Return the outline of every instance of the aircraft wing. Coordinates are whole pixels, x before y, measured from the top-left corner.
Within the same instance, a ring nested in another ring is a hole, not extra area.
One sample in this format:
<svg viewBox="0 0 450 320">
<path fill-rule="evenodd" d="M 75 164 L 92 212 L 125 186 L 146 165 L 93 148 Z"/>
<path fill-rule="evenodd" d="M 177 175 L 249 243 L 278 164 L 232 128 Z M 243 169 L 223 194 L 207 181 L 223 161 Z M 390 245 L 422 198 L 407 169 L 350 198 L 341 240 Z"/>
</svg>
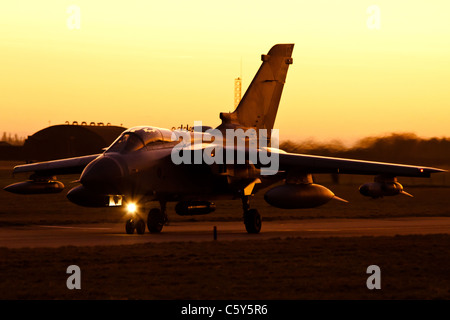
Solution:
<svg viewBox="0 0 450 320">
<path fill-rule="evenodd" d="M 81 173 L 88 164 L 99 156 L 101 154 L 92 155 L 56 160 L 36 163 L 28 164 L 21 165 L 14 167 L 13 174 L 30 172 L 34 172 L 40 176 L 49 176 L 65 174 L 74 174 Z"/>
<path fill-rule="evenodd" d="M 428 167 L 390 163 L 338 158 L 299 154 L 287 153 L 279 153 L 279 170 L 287 171 L 293 169 L 310 173 L 336 173 L 349 174 L 372 175 L 404 176 L 407 177 L 430 177 L 431 173 L 443 172 L 447 171 L 441 169 Z"/>
<path fill-rule="evenodd" d="M 280 149 L 270 148 L 259 149 L 257 153 L 257 161 L 252 160 L 251 153 L 248 148 L 224 147 L 212 144 L 206 145 L 199 144 L 197 147 L 193 146 L 182 149 L 188 151 L 201 151 L 209 148 L 217 150 L 222 149 L 223 163 L 239 163 L 239 157 L 249 160 L 259 167 L 270 168 L 267 172 L 274 174 L 279 171 L 287 172 L 292 171 L 311 174 L 316 173 L 332 173 L 347 174 L 370 175 L 382 175 L 394 177 L 398 176 L 409 177 L 421 177 L 428 178 L 432 173 L 445 172 L 447 171 L 436 168 L 421 166 L 371 161 L 350 159 L 291 153 L 288 153 Z M 233 153 L 232 161 L 226 159 L 227 152 Z M 268 159 L 278 162 L 268 164 Z"/>
</svg>

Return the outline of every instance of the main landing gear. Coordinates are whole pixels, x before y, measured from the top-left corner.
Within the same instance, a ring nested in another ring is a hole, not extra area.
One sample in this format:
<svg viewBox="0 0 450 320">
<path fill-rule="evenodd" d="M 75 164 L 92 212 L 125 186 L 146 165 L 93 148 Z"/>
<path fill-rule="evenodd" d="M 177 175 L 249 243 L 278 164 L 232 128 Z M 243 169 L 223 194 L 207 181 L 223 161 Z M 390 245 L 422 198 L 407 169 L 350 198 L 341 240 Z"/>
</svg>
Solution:
<svg viewBox="0 0 450 320">
<path fill-rule="evenodd" d="M 147 225 L 143 219 L 138 214 L 134 217 L 127 220 L 125 225 L 125 229 L 127 234 L 133 234 L 135 230 L 139 234 L 145 234 L 146 224 L 150 233 L 160 233 L 164 225 L 167 221 L 166 208 L 166 204 L 161 201 L 161 209 L 157 208 L 154 208 L 149 211 L 147 218 Z"/>
<path fill-rule="evenodd" d="M 245 227 L 247 232 L 251 234 L 255 234 L 259 233 L 261 229 L 262 223 L 261 215 L 259 213 L 256 209 L 250 209 L 249 200 L 250 196 L 243 196 L 242 199 L 243 209 L 244 211 L 243 216 Z"/>
</svg>

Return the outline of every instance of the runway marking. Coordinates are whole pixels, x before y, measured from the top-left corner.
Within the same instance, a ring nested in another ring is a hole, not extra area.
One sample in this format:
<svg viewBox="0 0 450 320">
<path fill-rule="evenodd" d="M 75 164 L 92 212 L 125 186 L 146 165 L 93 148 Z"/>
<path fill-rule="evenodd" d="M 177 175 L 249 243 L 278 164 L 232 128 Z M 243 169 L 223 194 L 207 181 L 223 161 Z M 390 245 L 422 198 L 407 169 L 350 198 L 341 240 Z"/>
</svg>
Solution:
<svg viewBox="0 0 450 320">
<path fill-rule="evenodd" d="M 304 231 L 309 232 L 341 232 L 345 230 L 341 229 L 304 229 Z M 298 230 L 286 230 L 289 231 L 294 232 Z"/>
<path fill-rule="evenodd" d="M 39 225 L 39 227 L 46 228 L 63 229 L 68 229 L 85 230 L 111 230 L 112 228 L 93 227 L 82 227 L 64 226 L 59 226 L 43 225 Z"/>
<path fill-rule="evenodd" d="M 126 235 L 122 223 L 90 224 L 86 223 L 74 225 L 32 225 L 21 227 L 0 227 L 0 247 L 18 248 L 25 247 L 59 247 L 68 245 L 79 246 L 114 245 L 165 242 L 213 241 L 213 234 L 212 229 L 215 224 L 218 230 L 218 239 L 223 241 L 238 240 L 259 240 L 276 238 L 297 237 L 340 237 L 350 236 L 354 237 L 365 236 L 392 236 L 404 234 L 435 234 L 439 233 L 450 234 L 450 217 L 433 217 L 429 218 L 406 218 L 401 220 L 365 219 L 332 219 L 296 220 L 279 222 L 274 221 L 264 224 L 262 232 L 258 235 L 248 235 L 240 222 L 183 222 L 173 223 L 163 230 L 162 234 L 150 234 L 147 230 L 145 235 Z"/>
</svg>

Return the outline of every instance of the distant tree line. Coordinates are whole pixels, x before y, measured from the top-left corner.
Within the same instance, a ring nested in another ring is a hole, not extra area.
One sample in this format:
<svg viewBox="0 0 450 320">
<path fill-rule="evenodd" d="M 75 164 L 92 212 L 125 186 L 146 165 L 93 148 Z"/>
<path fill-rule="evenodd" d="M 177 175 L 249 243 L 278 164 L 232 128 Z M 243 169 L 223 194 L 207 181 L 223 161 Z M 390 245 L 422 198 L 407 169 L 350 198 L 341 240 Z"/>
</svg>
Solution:
<svg viewBox="0 0 450 320">
<path fill-rule="evenodd" d="M 393 133 L 386 136 L 372 137 L 368 137 L 361 139 L 351 147 L 345 147 L 340 141 L 334 141 L 327 143 L 318 143 L 311 140 L 300 142 L 287 141 L 280 143 L 280 148 L 288 152 L 303 153 L 325 156 L 377 161 L 434 166 L 439 166 L 450 167 L 450 138 L 437 138 L 423 139 L 412 133 Z"/>
<path fill-rule="evenodd" d="M 397 163 L 450 167 L 450 138 L 433 138 L 427 139 L 421 138 L 413 133 L 391 133 L 390 135 L 373 137 L 362 138 L 351 147 L 347 147 L 341 142 L 337 140 L 325 143 L 316 142 L 312 140 L 300 141 L 296 142 L 289 140 L 280 143 L 280 148 L 288 152 L 301 153 L 325 156 L 376 161 L 392 162 Z M 24 144 L 25 138 L 4 131 L 0 140 L 5 142 L 11 145 L 20 146 Z"/>
<path fill-rule="evenodd" d="M 9 144 L 12 145 L 20 146 L 24 144 L 25 140 L 25 138 L 23 137 L 19 137 L 18 134 L 13 134 L 5 132 L 3 132 L 3 134 L 0 140 Z"/>
</svg>

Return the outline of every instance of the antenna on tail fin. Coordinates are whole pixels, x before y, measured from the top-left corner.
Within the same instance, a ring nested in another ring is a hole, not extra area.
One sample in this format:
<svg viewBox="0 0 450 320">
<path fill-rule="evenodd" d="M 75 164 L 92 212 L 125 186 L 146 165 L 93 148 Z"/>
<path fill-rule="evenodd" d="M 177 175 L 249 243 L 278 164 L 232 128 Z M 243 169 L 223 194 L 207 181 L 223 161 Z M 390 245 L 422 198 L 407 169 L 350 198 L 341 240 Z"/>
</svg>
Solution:
<svg viewBox="0 0 450 320">
<path fill-rule="evenodd" d="M 230 113 L 221 113 L 220 116 L 222 123 L 217 129 L 238 128 L 244 128 L 267 129 L 269 133 L 273 128 L 289 65 L 293 63 L 292 54 L 294 44 L 277 44 L 271 48 L 267 55 L 261 55 L 262 63 L 259 69 L 234 112 Z"/>
</svg>

